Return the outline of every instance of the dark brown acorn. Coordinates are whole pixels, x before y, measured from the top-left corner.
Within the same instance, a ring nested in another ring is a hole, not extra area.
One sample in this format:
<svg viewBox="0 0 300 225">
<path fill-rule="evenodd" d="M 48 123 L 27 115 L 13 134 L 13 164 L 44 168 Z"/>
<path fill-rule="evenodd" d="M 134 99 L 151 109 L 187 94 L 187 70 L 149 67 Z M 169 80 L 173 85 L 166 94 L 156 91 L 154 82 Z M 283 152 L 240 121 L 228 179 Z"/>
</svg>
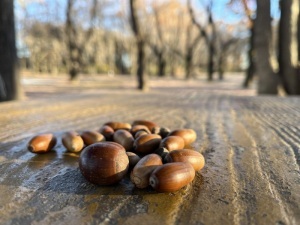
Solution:
<svg viewBox="0 0 300 225">
<path fill-rule="evenodd" d="M 120 181 L 126 174 L 128 170 L 129 166 L 129 160 L 125 150 L 122 146 L 117 143 L 111 142 L 100 142 L 88 146 L 83 150 L 80 156 L 79 163 L 79 167 L 81 172 L 86 179 L 90 182 L 99 185 L 109 185 L 114 184 Z"/>
<path fill-rule="evenodd" d="M 125 123 L 112 121 L 110 122 L 108 122 L 103 125 L 105 125 L 109 126 L 115 131 L 116 131 L 120 129 L 128 130 L 128 132 L 131 128 L 131 125 L 129 123 Z"/>
<path fill-rule="evenodd" d="M 150 154 L 145 156 L 136 164 L 136 165 L 133 169 L 130 176 L 131 180 L 135 185 L 136 187 L 141 188 L 146 188 L 148 185 L 149 187 L 149 178 L 151 174 L 158 166 L 162 165 L 162 161 L 161 157 L 156 154 Z"/>
<path fill-rule="evenodd" d="M 177 150 L 179 149 L 183 149 L 185 145 L 184 139 L 179 136 L 169 136 L 165 138 L 161 141 L 160 146 L 161 147 L 165 148 L 169 151 Z"/>
<path fill-rule="evenodd" d="M 27 145 L 27 148 L 30 152 L 39 154 L 48 152 L 56 145 L 57 141 L 56 137 L 52 134 L 50 133 L 46 133 L 48 134 L 43 134 L 37 135 L 32 138 Z"/>
<path fill-rule="evenodd" d="M 136 125 L 132 126 L 131 132 L 134 137 L 136 133 L 140 131 L 144 131 L 149 134 L 151 133 L 148 128 L 147 126 L 141 125 Z"/>
<path fill-rule="evenodd" d="M 185 146 L 189 145 L 195 141 L 197 137 L 197 136 L 196 132 L 192 129 L 178 129 L 173 131 L 168 135 L 171 136 L 179 136 L 183 138 L 185 143 Z"/>
<path fill-rule="evenodd" d="M 145 132 L 147 131 L 141 130 L 137 132 L 134 137 L 135 137 L 135 139 L 139 138 L 141 136 L 149 134 L 150 133 Z"/>
<path fill-rule="evenodd" d="M 132 126 L 139 125 L 143 125 L 147 127 L 148 127 L 149 131 L 153 131 L 151 130 L 155 127 L 157 127 L 157 124 L 151 121 L 143 120 L 135 120 L 134 122 L 133 120 Z"/>
<path fill-rule="evenodd" d="M 105 137 L 100 133 L 96 131 L 85 131 L 83 132 L 82 132 L 81 136 L 85 144 L 85 145 L 89 145 L 93 144 L 97 142 L 101 142 L 105 141 Z"/>
<path fill-rule="evenodd" d="M 112 141 L 113 139 L 114 129 L 107 125 L 105 125 L 101 127 L 99 131 L 104 137 L 105 137 L 106 141 Z"/>
<path fill-rule="evenodd" d="M 126 152 L 127 155 L 129 159 L 129 166 L 130 168 L 134 168 L 135 165 L 139 162 L 141 158 L 136 154 L 132 152 Z"/>
<path fill-rule="evenodd" d="M 175 162 L 177 163 L 170 163 L 160 166 L 152 172 L 152 173 L 149 180 L 150 184 L 156 191 L 161 192 L 173 192 L 178 190 L 185 186 L 191 182 L 192 182 L 195 176 L 195 171 L 191 164 L 189 163 L 179 162 Z"/>
<path fill-rule="evenodd" d="M 176 150 L 169 152 L 169 154 L 165 158 L 168 163 L 177 162 L 187 162 L 191 164 L 195 170 L 195 171 L 199 171 L 200 170 L 204 167 L 205 163 L 205 160 L 202 154 L 196 151 L 187 149 L 183 149 L 181 150 Z"/>
<path fill-rule="evenodd" d="M 126 151 L 130 151 L 133 147 L 134 139 L 132 135 L 129 131 L 125 130 L 118 130 L 114 133 L 113 138 L 114 142 L 118 143 L 124 147 Z"/>
<path fill-rule="evenodd" d="M 69 131 L 64 134 L 62 138 L 62 142 L 64 146 L 67 150 L 67 151 L 77 153 L 75 152 L 79 152 L 83 149 L 84 145 L 83 139 L 81 137 L 77 132 L 73 131 Z"/>
<path fill-rule="evenodd" d="M 158 148 L 160 144 L 161 138 L 159 135 L 152 134 L 148 134 L 146 135 L 140 136 L 140 137 L 136 139 L 134 143 L 134 147 L 136 152 L 144 154 L 148 154 L 152 153 Z"/>
</svg>

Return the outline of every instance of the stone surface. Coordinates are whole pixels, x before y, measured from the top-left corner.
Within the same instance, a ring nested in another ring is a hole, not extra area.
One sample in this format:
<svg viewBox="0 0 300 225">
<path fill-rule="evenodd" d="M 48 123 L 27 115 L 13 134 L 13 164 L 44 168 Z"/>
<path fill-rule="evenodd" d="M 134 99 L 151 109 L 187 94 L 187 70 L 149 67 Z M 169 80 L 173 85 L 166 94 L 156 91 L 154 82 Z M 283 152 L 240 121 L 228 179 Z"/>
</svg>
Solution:
<svg viewBox="0 0 300 225">
<path fill-rule="evenodd" d="M 254 97 L 232 95 L 226 92 L 210 91 L 197 87 L 181 87 L 155 88 L 149 93 L 140 93 L 133 89 L 97 90 L 86 90 L 66 92 L 39 97 L 39 92 L 29 91 L 34 85 L 26 87 L 30 98 L 20 102 L 0 103 L 0 224 L 152 224 L 278 224 L 300 224 L 300 218 L 300 98 Z M 78 168 L 78 154 L 67 153 L 60 141 L 63 132 L 69 130 L 99 129 L 102 124 L 111 120 L 130 122 L 136 119 L 147 119 L 172 129 L 181 128 L 191 128 L 196 130 L 199 139 L 192 145 L 194 149 L 204 154 L 206 161 L 206 167 L 198 173 L 193 183 L 175 193 L 157 193 L 150 188 L 141 190 L 135 188 L 128 176 L 117 185 L 101 187 L 88 183 L 82 176 Z M 52 131 L 58 138 L 59 142 L 50 154 L 36 155 L 26 150 L 26 144 L 34 134 Z"/>
</svg>

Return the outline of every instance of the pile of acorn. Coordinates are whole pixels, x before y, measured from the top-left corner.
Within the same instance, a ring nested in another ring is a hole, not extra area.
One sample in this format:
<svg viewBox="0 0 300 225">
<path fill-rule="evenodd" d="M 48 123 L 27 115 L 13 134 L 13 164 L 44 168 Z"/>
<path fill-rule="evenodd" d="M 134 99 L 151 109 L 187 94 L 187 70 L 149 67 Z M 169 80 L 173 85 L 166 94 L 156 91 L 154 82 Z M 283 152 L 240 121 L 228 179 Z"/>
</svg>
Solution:
<svg viewBox="0 0 300 225">
<path fill-rule="evenodd" d="M 89 182 L 99 185 L 110 185 L 119 182 L 131 170 L 130 178 L 137 188 L 145 188 L 151 185 L 157 192 L 171 192 L 176 191 L 193 181 L 195 176 L 195 172 L 200 170 L 204 167 L 205 161 L 203 155 L 195 150 L 189 149 L 190 144 L 195 141 L 197 136 L 195 131 L 191 129 L 179 129 L 171 131 L 168 128 L 160 127 L 155 123 L 147 120 L 136 120 L 132 124 L 117 122 L 109 122 L 103 125 L 99 131 L 85 131 L 80 134 L 74 131 L 66 132 L 62 138 L 62 142 L 68 152 L 81 152 L 79 160 L 79 167 L 82 174 Z M 28 150 L 34 153 L 45 153 L 50 151 L 56 144 L 56 137 L 52 134 L 43 134 L 33 137 L 28 144 Z"/>
</svg>

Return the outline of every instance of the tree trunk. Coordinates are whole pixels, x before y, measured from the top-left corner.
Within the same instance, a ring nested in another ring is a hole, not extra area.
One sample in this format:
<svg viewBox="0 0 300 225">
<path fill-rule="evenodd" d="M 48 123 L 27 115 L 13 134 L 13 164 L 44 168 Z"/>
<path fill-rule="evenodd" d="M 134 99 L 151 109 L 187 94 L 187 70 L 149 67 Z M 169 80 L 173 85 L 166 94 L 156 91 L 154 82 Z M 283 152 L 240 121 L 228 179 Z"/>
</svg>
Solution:
<svg viewBox="0 0 300 225">
<path fill-rule="evenodd" d="M 136 3 L 138 2 L 135 0 L 130 0 L 130 12 L 132 29 L 135 35 L 137 46 L 137 62 L 138 64 L 137 71 L 138 89 L 143 90 L 148 90 L 147 79 L 145 76 L 144 71 L 145 49 L 144 51 L 145 45 L 142 34 L 141 35 L 139 21 L 138 22 L 137 8 Z"/>
<path fill-rule="evenodd" d="M 254 77 L 255 70 L 254 65 L 253 54 L 254 56 L 254 27 L 253 25 L 250 29 L 249 50 L 248 48 L 248 58 L 249 64 L 247 69 L 246 74 L 245 80 L 243 84 L 243 87 L 248 88 Z M 253 21 L 252 24 L 254 23 Z"/>
<path fill-rule="evenodd" d="M 224 55 L 225 54 L 221 53 L 218 60 L 218 68 L 219 80 L 223 80 L 224 78 Z"/>
<path fill-rule="evenodd" d="M 143 41 L 141 40 L 137 42 L 138 51 L 137 58 L 138 66 L 137 70 L 138 84 L 138 89 L 143 90 L 147 90 L 148 87 L 147 86 L 146 80 L 144 74 L 144 68 L 145 56 L 144 45 L 145 45 Z"/>
<path fill-rule="evenodd" d="M 279 58 L 278 56 L 279 64 L 279 73 L 285 90 L 287 94 L 300 94 L 300 85 L 299 74 L 297 74 L 298 58 L 298 28 L 299 6 L 299 0 L 281 0 L 280 3 L 281 12 L 281 16 L 279 26 L 279 42 L 278 40 L 279 48 Z"/>
<path fill-rule="evenodd" d="M 186 75 L 186 79 L 191 79 L 192 77 L 192 56 L 193 52 L 192 48 L 188 48 L 190 49 L 187 49 L 187 51 L 185 59 L 185 67 Z"/>
<path fill-rule="evenodd" d="M 278 83 L 270 62 L 270 51 L 272 40 L 271 41 L 272 33 L 271 27 L 270 4 L 270 0 L 257 0 L 257 14 L 254 25 L 254 38 L 255 60 L 255 66 L 257 73 L 259 81 L 258 82 L 258 94 L 277 94 L 277 83 Z"/>
<path fill-rule="evenodd" d="M 1 0 L 0 3 L 0 101 L 6 101 L 19 99 L 21 97 L 20 88 L 19 77 L 17 69 L 17 60 L 15 40 L 15 34 L 14 11 L 14 0 Z"/>
<path fill-rule="evenodd" d="M 72 20 L 72 13 L 74 2 L 74 0 L 68 0 L 67 4 L 66 13 L 66 32 L 68 49 L 69 59 L 69 72 L 70 80 L 74 80 L 78 78 L 78 75 L 80 71 L 79 59 L 80 55 L 78 49 L 77 36 L 77 32 L 74 24 Z"/>
<path fill-rule="evenodd" d="M 163 51 L 162 53 L 161 51 L 158 55 L 158 66 L 157 75 L 161 77 L 165 76 L 166 61 L 164 55 Z"/>
<path fill-rule="evenodd" d="M 207 71 L 208 75 L 208 81 L 212 81 L 213 80 L 214 66 L 214 53 L 215 55 L 214 43 L 212 41 L 209 43 L 209 47 L 208 51 L 209 49 L 208 55 L 209 53 L 208 60 L 208 67 Z"/>
</svg>

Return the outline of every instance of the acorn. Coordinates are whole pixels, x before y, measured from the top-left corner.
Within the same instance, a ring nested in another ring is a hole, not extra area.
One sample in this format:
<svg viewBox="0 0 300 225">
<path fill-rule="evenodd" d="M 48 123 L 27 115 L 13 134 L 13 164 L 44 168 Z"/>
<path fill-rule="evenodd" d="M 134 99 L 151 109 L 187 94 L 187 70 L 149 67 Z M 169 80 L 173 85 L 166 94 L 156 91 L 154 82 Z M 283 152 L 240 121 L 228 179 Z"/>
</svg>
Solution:
<svg viewBox="0 0 300 225">
<path fill-rule="evenodd" d="M 177 162 L 187 162 L 191 164 L 195 170 L 195 171 L 199 171 L 200 170 L 204 167 L 205 163 L 205 160 L 202 154 L 196 151 L 187 149 L 183 149 L 181 150 L 176 150 L 169 152 L 169 154 L 165 158 L 168 163 Z"/>
<path fill-rule="evenodd" d="M 83 150 L 80 156 L 79 161 L 79 167 L 82 174 L 88 181 L 94 184 L 101 185 L 109 185 L 117 183 L 125 176 L 128 170 L 129 166 L 129 160 L 125 150 L 122 146 L 117 143 L 111 142 L 100 142 L 88 146 Z"/>
<path fill-rule="evenodd" d="M 113 139 L 114 129 L 107 125 L 105 125 L 101 127 L 99 131 L 104 137 L 105 137 L 106 141 L 112 141 Z"/>
<path fill-rule="evenodd" d="M 141 130 L 137 132 L 134 137 L 135 137 L 135 139 L 139 138 L 141 136 L 149 134 L 150 133 L 145 132 L 147 131 Z"/>
<path fill-rule="evenodd" d="M 175 163 L 171 163 L 160 166 L 153 171 L 150 177 L 149 182 L 150 184 L 156 191 L 161 192 L 173 192 L 178 190 L 185 186 L 191 182 L 192 182 L 195 176 L 195 171 L 191 164 L 189 163 L 181 162 L 177 162 Z"/>
<path fill-rule="evenodd" d="M 133 147 L 134 139 L 132 135 L 129 131 L 125 130 L 118 130 L 114 133 L 113 138 L 114 142 L 118 143 L 124 147 L 126 151 L 130 151 Z"/>
<path fill-rule="evenodd" d="M 34 136 L 28 143 L 27 146 L 27 148 L 30 152 L 39 154 L 42 153 L 46 153 L 48 152 L 56 145 L 57 141 L 56 137 L 52 134 L 50 133 L 46 133 L 48 134 L 42 134 Z"/>
<path fill-rule="evenodd" d="M 62 138 L 62 142 L 64 146 L 67 150 L 67 151 L 72 152 L 79 152 L 83 149 L 84 145 L 83 139 L 81 137 L 77 132 L 73 131 L 69 131 L 64 134 Z"/>
<path fill-rule="evenodd" d="M 185 146 L 189 145 L 195 141 L 197 137 L 197 136 L 196 132 L 192 129 L 178 129 L 176 130 L 175 130 L 171 132 L 170 132 L 169 136 L 179 136 L 183 138 L 185 143 Z"/>
<path fill-rule="evenodd" d="M 112 122 L 108 122 L 103 125 L 105 125 L 109 126 L 115 131 L 119 130 L 120 129 L 128 130 L 128 132 L 131 128 L 131 125 L 128 123 L 117 122 L 111 121 Z"/>
<path fill-rule="evenodd" d="M 127 155 L 129 160 L 129 166 L 130 168 L 134 168 L 135 165 L 139 162 L 141 158 L 136 154 L 132 152 L 126 152 Z"/>
<path fill-rule="evenodd" d="M 160 135 L 160 130 L 161 128 L 157 126 L 155 127 L 153 127 L 153 129 L 151 131 L 152 134 L 155 134 Z"/>
<path fill-rule="evenodd" d="M 162 165 L 162 161 L 161 157 L 156 154 L 150 154 L 145 156 L 136 164 L 136 165 L 133 169 L 130 176 L 131 180 L 135 185 L 136 187 L 141 188 L 146 188 L 148 185 L 149 187 L 149 178 L 151 174 L 158 166 Z"/>
<path fill-rule="evenodd" d="M 163 138 L 167 137 L 170 133 L 170 129 L 165 127 L 161 127 L 159 133 L 159 135 Z"/>
<path fill-rule="evenodd" d="M 152 131 L 153 128 L 158 126 L 157 124 L 151 121 L 143 120 L 135 120 L 134 122 L 133 120 L 132 126 L 139 125 L 143 125 L 147 127 L 148 127 L 149 131 Z"/>
<path fill-rule="evenodd" d="M 141 125 L 134 125 L 136 126 L 132 126 L 131 131 L 131 132 L 134 137 L 136 133 L 140 131 L 144 131 L 149 134 L 151 133 L 148 128 L 147 126 Z"/>
<path fill-rule="evenodd" d="M 179 149 L 183 149 L 185 145 L 184 139 L 179 136 L 169 136 L 165 138 L 161 141 L 160 146 L 160 147 L 165 148 L 169 151 L 177 150 Z"/>
<path fill-rule="evenodd" d="M 81 136 L 85 144 L 85 145 L 89 145 L 93 144 L 97 142 L 101 142 L 105 141 L 105 137 L 100 133 L 96 131 L 85 131 L 83 132 L 82 132 Z"/>
<path fill-rule="evenodd" d="M 158 148 L 160 144 L 161 138 L 159 135 L 152 134 L 149 134 L 141 136 L 135 140 L 134 145 L 135 151 L 139 153 L 146 154 L 152 153 Z"/>
</svg>

